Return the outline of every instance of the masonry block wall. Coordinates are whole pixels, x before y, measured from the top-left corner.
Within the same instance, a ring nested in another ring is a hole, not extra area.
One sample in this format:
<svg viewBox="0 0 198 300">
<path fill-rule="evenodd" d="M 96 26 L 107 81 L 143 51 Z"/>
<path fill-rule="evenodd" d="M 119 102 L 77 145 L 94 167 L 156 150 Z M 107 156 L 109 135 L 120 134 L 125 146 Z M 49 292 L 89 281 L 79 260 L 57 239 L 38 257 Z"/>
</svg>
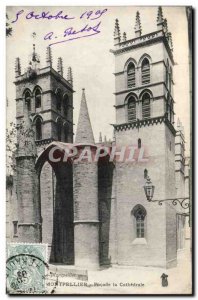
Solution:
<svg viewBox="0 0 198 300">
<path fill-rule="evenodd" d="M 98 201 L 98 168 L 97 163 L 78 162 L 73 164 L 74 196 L 74 226 L 75 248 L 75 265 L 77 266 L 93 268 L 99 268 L 99 224 Z"/>
<path fill-rule="evenodd" d="M 35 158 L 30 156 L 28 157 L 16 157 L 17 163 L 17 186 L 18 208 L 18 233 L 20 242 L 41 242 L 41 223 L 40 212 L 39 191 L 38 186 L 39 182 L 38 179 L 38 175 L 34 167 L 35 163 Z"/>
<path fill-rule="evenodd" d="M 109 249 L 110 245 L 110 235 L 112 232 L 110 233 L 110 223 L 111 219 L 109 218 L 113 218 L 115 217 L 111 211 L 112 207 L 112 201 L 114 201 L 113 196 L 112 190 L 113 182 L 113 171 L 114 167 L 112 163 L 105 162 L 101 161 L 102 162 L 98 164 L 98 190 L 99 212 L 99 238 L 100 264 L 109 264 L 111 261 L 110 253 Z"/>
<path fill-rule="evenodd" d="M 151 265 L 166 266 L 166 238 L 167 240 L 166 223 L 173 218 L 166 213 L 166 205 L 159 206 L 158 203 L 149 203 L 146 199 L 143 188 L 145 183 L 144 174 L 144 169 L 147 169 L 150 177 L 155 187 L 155 199 L 166 199 L 168 189 L 170 188 L 170 181 L 174 188 L 174 168 L 167 170 L 167 155 L 174 159 L 174 152 L 167 154 L 167 147 L 168 143 L 165 137 L 166 129 L 166 125 L 164 123 L 141 128 L 116 132 L 116 137 L 117 145 L 121 146 L 128 145 L 133 145 L 137 147 L 137 142 L 140 137 L 143 149 L 145 146 L 145 156 L 142 158 L 148 161 L 138 161 L 126 163 L 122 163 L 116 162 L 116 172 L 119 183 L 117 185 L 117 210 L 118 250 L 118 263 L 122 264 L 143 265 Z M 147 210 L 146 219 L 146 229 L 145 240 L 143 246 L 135 237 L 135 223 L 132 211 L 136 204 L 140 204 Z M 176 229 L 174 233 L 176 237 Z M 169 138 L 172 138 L 172 133 Z"/>
<path fill-rule="evenodd" d="M 41 209 L 42 231 L 42 243 L 47 243 L 48 245 L 48 251 L 49 255 L 53 261 L 52 244 L 53 231 L 54 213 L 55 189 L 55 182 L 56 178 L 52 168 L 48 162 L 46 162 L 43 166 L 40 175 L 40 195 Z"/>
</svg>

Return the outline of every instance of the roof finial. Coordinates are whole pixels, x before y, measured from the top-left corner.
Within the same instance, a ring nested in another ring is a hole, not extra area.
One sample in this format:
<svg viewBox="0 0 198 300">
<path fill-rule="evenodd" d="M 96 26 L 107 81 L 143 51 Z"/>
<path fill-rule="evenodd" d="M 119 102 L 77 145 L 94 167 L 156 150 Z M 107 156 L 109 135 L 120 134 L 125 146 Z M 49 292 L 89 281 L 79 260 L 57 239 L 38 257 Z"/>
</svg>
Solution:
<svg viewBox="0 0 198 300">
<path fill-rule="evenodd" d="M 136 21 L 134 29 L 135 29 L 135 35 L 136 37 L 140 37 L 142 33 L 141 24 L 140 18 L 140 14 L 138 10 L 136 13 Z"/>
<path fill-rule="evenodd" d="M 52 55 L 50 46 L 48 46 L 46 52 L 46 60 L 47 66 L 52 67 Z"/>
<path fill-rule="evenodd" d="M 120 43 L 121 36 L 120 31 L 119 22 L 117 18 L 115 21 L 114 36 L 114 45 L 118 44 L 119 43 Z"/>
<path fill-rule="evenodd" d="M 123 41 L 124 43 L 127 39 L 126 32 L 124 32 L 123 35 Z"/>
<path fill-rule="evenodd" d="M 32 58 L 32 62 L 36 63 L 40 63 L 39 57 L 38 56 L 35 50 L 35 44 L 33 44 L 33 49 Z"/>
<path fill-rule="evenodd" d="M 58 58 L 57 70 L 60 75 L 63 76 L 63 61 L 61 57 Z"/>
<path fill-rule="evenodd" d="M 164 23 L 162 8 L 161 6 L 158 7 L 157 22 L 157 26 L 158 30 L 162 30 L 163 28 L 163 21 Z"/>
<path fill-rule="evenodd" d="M 21 74 L 21 68 L 20 59 L 18 58 L 16 58 L 15 63 L 15 77 L 22 75 Z"/>
<path fill-rule="evenodd" d="M 163 28 L 166 38 L 168 34 L 168 25 L 167 20 L 165 17 L 163 24 Z"/>
<path fill-rule="evenodd" d="M 168 32 L 168 40 L 171 51 L 173 51 L 173 47 L 172 34 L 171 32 Z"/>
<path fill-rule="evenodd" d="M 72 68 L 70 67 L 68 67 L 67 80 L 73 87 L 73 79 Z"/>
</svg>

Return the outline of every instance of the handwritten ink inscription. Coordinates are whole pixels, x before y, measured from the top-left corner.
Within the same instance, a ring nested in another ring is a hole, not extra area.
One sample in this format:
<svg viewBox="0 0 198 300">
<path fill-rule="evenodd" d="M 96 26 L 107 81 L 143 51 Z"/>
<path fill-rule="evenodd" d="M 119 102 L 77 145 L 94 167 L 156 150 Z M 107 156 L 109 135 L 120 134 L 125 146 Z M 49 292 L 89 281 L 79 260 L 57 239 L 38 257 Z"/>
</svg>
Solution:
<svg viewBox="0 0 198 300">
<path fill-rule="evenodd" d="M 78 16 L 73 16 L 66 14 L 61 10 L 54 14 L 52 14 L 48 11 L 44 11 L 37 13 L 35 11 L 31 11 L 25 12 L 25 10 L 21 10 L 17 12 L 15 18 L 12 22 L 13 23 L 19 22 L 20 19 L 23 18 L 28 21 L 33 21 L 46 20 L 53 21 L 60 20 L 70 22 L 74 20 L 87 20 L 87 24 L 82 26 L 78 25 L 78 26 L 72 23 L 72 26 L 68 26 L 63 32 L 58 34 L 53 31 L 45 33 L 43 39 L 49 42 L 49 46 L 66 42 L 82 38 L 93 36 L 98 34 L 101 32 L 101 28 L 102 20 L 94 22 L 96 20 L 101 19 L 103 15 L 107 12 L 107 8 L 101 9 L 93 11 L 93 10 L 83 12 L 83 13 Z"/>
</svg>

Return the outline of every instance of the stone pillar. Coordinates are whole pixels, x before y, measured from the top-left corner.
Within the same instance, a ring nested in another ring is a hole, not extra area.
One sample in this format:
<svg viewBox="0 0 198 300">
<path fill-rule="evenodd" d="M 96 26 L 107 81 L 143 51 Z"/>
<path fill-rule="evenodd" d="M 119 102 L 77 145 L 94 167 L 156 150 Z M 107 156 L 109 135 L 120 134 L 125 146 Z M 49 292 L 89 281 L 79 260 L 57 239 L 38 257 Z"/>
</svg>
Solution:
<svg viewBox="0 0 198 300">
<path fill-rule="evenodd" d="M 37 243 L 41 242 L 41 224 L 39 194 L 39 178 L 35 170 L 35 157 L 30 155 L 30 156 L 16 156 L 17 168 L 17 189 L 18 211 L 18 240 L 21 242 L 26 242 Z"/>
<path fill-rule="evenodd" d="M 89 269 L 99 269 L 99 227 L 98 204 L 98 168 L 97 163 L 84 161 L 79 161 L 81 162 L 74 161 L 73 169 L 74 190 L 74 238 L 75 260 L 75 266 L 77 267 Z"/>
</svg>

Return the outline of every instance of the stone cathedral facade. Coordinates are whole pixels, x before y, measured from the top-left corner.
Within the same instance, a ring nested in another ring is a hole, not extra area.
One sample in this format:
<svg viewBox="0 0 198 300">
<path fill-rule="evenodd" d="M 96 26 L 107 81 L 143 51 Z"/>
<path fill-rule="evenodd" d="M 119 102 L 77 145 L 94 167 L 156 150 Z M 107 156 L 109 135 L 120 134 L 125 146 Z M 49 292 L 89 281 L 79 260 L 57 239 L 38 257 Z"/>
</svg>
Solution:
<svg viewBox="0 0 198 300">
<path fill-rule="evenodd" d="M 172 267 L 177 265 L 177 250 L 185 248 L 185 213 L 179 205 L 175 206 L 169 200 L 160 205 L 156 202 L 148 202 L 144 192 L 145 174 L 148 174 L 155 186 L 154 198 L 158 200 L 188 197 L 188 161 L 184 153 L 184 137 L 182 124 L 179 120 L 175 125 L 174 114 L 173 71 L 174 63 L 172 38 L 165 20 L 160 7 L 157 14 L 156 31 L 142 35 L 140 16 L 137 11 L 135 27 L 135 37 L 127 39 L 126 32 L 121 36 L 118 20 L 116 18 L 114 36 L 114 47 L 111 51 L 115 58 L 115 104 L 116 122 L 113 126 L 114 138 L 113 142 L 95 142 L 93 134 L 86 101 L 85 89 L 83 89 L 78 123 L 75 141 L 73 141 L 73 86 L 72 69 L 68 68 L 67 80 L 63 76 L 63 63 L 61 58 L 58 59 L 57 71 L 53 69 L 51 48 L 47 48 L 45 68 L 41 68 L 39 58 L 34 49 L 30 63 L 25 73 L 21 73 L 20 59 L 16 59 L 15 77 L 16 93 L 16 115 L 17 125 L 23 122 L 25 130 L 34 133 L 24 139 L 23 132 L 18 131 L 18 148 L 16 154 L 16 171 L 7 190 L 7 241 L 47 243 L 49 252 L 49 262 L 85 268 L 98 268 L 103 265 L 151 266 Z M 85 161 L 78 163 L 66 162 L 52 163 L 49 159 L 49 151 L 56 146 L 61 154 L 65 144 L 75 144 L 81 150 L 89 144 L 93 152 L 101 145 L 122 147 L 134 144 L 140 152 L 146 146 L 148 156 L 140 162 L 129 163 L 109 160 L 89 163 Z"/>
</svg>

